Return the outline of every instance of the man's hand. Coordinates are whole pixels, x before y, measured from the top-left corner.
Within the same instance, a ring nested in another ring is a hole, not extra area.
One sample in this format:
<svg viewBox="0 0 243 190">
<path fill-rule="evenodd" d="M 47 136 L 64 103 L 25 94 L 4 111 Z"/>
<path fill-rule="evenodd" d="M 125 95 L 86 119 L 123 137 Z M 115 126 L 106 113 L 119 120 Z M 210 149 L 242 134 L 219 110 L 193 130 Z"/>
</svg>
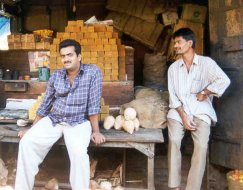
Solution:
<svg viewBox="0 0 243 190">
<path fill-rule="evenodd" d="M 183 125 L 184 126 L 186 130 L 195 131 L 196 129 L 196 125 L 193 120 L 193 117 L 191 117 L 187 115 L 182 119 Z"/>
<path fill-rule="evenodd" d="M 28 130 L 29 129 L 26 129 L 18 132 L 18 137 L 21 139 L 25 134 Z"/>
<path fill-rule="evenodd" d="M 98 144 L 104 143 L 105 142 L 105 138 L 104 135 L 103 135 L 99 132 L 93 132 L 91 136 L 91 140 L 97 145 Z"/>
</svg>

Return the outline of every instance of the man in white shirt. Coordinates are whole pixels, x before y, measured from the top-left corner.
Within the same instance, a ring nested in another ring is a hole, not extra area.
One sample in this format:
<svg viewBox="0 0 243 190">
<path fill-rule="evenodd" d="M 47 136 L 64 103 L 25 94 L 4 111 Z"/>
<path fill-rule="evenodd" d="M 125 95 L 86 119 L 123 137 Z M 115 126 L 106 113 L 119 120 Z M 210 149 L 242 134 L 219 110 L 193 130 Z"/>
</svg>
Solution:
<svg viewBox="0 0 243 190">
<path fill-rule="evenodd" d="M 181 56 L 181 58 L 173 63 L 168 70 L 168 88 L 170 97 L 169 112 L 167 116 L 168 122 L 169 143 L 168 154 L 168 159 L 169 177 L 168 186 L 174 190 L 181 190 L 181 152 L 180 150 L 182 138 L 183 138 L 186 130 L 190 131 L 194 144 L 194 149 L 187 181 L 186 190 L 200 190 L 206 163 L 206 156 L 210 131 L 211 120 L 214 124 L 217 120 L 215 111 L 212 105 L 213 96 L 220 97 L 229 85 L 231 81 L 216 63 L 215 61 L 208 57 L 197 55 L 194 50 L 195 46 L 195 34 L 190 28 L 182 28 L 173 33 L 174 47 L 176 54 Z"/>
</svg>

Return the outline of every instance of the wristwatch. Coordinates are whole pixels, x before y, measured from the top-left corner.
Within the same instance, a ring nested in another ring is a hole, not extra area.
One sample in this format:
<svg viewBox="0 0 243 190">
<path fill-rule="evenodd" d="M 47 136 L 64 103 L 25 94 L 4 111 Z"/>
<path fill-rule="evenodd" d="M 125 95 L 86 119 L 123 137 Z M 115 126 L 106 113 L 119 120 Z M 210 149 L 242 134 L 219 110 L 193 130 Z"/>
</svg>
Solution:
<svg viewBox="0 0 243 190">
<path fill-rule="evenodd" d="M 202 95 L 206 95 L 206 92 L 204 90 L 200 92 Z"/>
</svg>

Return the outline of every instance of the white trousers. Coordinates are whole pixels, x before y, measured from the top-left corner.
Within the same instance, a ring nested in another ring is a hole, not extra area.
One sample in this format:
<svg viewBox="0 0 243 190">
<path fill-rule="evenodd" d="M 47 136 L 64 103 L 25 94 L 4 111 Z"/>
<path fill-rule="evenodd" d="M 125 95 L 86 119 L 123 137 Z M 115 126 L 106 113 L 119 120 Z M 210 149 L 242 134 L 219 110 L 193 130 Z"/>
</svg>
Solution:
<svg viewBox="0 0 243 190">
<path fill-rule="evenodd" d="M 197 130 L 191 131 L 191 135 L 194 143 L 194 149 L 191 161 L 191 165 L 188 176 L 187 181 L 186 190 L 200 190 L 205 169 L 206 163 L 206 157 L 209 138 L 210 132 L 210 125 L 203 121 L 195 117 L 194 116 L 194 121 L 196 125 Z M 177 121 L 172 119 L 168 119 L 169 146 L 168 149 L 168 161 L 169 175 L 168 186 L 171 188 L 180 187 L 181 185 L 181 150 L 180 152 L 182 138 L 184 137 L 185 131 L 184 127 L 181 123 Z"/>
<path fill-rule="evenodd" d="M 15 185 L 15 190 L 32 190 L 34 185 L 35 176 L 39 170 L 38 166 L 40 165 L 51 148 L 56 141 L 63 135 L 68 152 L 70 160 L 70 183 L 73 190 L 88 190 L 89 188 L 90 167 L 89 162 L 89 157 L 87 153 L 87 147 L 89 146 L 91 134 L 91 125 L 89 121 L 75 126 L 70 126 L 64 123 L 53 126 L 53 125 L 49 117 L 44 117 L 38 122 L 29 130 L 26 133 L 22 139 L 20 140 L 18 156 L 17 169 Z"/>
</svg>

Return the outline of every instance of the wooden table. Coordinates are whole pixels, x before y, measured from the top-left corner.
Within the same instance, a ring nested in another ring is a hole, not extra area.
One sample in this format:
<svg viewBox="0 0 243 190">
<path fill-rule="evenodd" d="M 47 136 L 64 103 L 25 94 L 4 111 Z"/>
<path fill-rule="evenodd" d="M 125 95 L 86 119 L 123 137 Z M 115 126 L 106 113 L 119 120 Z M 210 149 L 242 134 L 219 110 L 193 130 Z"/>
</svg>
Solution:
<svg viewBox="0 0 243 190">
<path fill-rule="evenodd" d="M 163 135 L 161 129 L 148 129 L 140 128 L 139 131 L 134 132 L 133 134 L 129 134 L 125 132 L 112 129 L 109 130 L 101 129 L 101 132 L 106 136 L 106 142 L 102 144 L 97 146 L 91 143 L 91 146 L 99 147 L 128 148 L 133 148 L 139 151 L 144 154 L 147 158 L 147 190 L 155 190 L 154 183 L 154 155 L 155 143 L 163 143 L 164 141 Z M 6 129 L 7 124 L 0 124 L 0 142 L 4 142 L 17 143 L 19 142 L 19 138 L 17 136 L 17 131 L 10 130 Z M 126 163 L 126 157 L 124 154 L 123 159 L 123 169 L 125 169 Z M 123 184 L 125 184 L 125 170 L 123 173 Z M 63 139 L 56 144 L 64 145 Z M 125 188 L 130 190 L 134 188 Z M 0 150 L 1 152 L 1 147 Z M 125 150 L 124 153 L 125 155 Z"/>
</svg>

